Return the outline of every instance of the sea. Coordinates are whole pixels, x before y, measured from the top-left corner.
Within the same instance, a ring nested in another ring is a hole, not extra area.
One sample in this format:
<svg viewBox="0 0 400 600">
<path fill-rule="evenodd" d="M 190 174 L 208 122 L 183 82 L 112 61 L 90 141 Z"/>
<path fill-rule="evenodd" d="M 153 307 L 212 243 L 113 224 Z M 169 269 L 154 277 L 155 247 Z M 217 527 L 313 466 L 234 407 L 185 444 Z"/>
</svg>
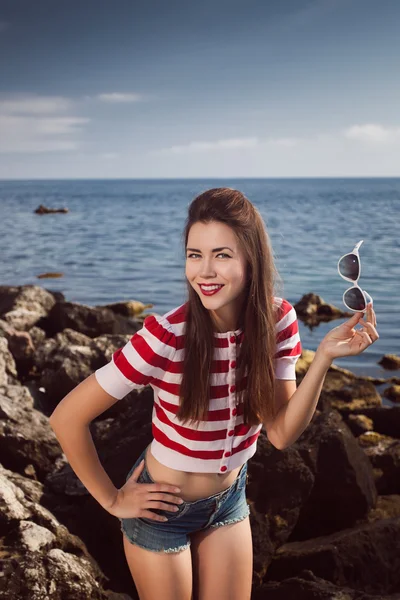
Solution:
<svg viewBox="0 0 400 600">
<path fill-rule="evenodd" d="M 295 305 L 308 292 L 318 294 L 324 301 L 345 310 L 342 300 L 343 293 L 351 284 L 340 277 L 337 268 L 339 258 L 352 250 L 357 242 L 363 240 L 360 250 L 361 274 L 358 284 L 373 297 L 379 339 L 358 356 L 336 359 L 333 363 L 357 374 L 385 378 L 400 376 L 400 371 L 387 371 L 378 364 L 384 354 L 400 354 L 400 312 L 398 306 L 400 290 L 400 178 L 240 179 L 221 179 L 27 180 L 0 180 L 0 284 L 5 285 L 32 284 L 64 293 L 66 300 L 94 306 L 120 301 L 137 300 L 153 306 L 146 311 L 163 314 L 186 301 L 185 258 L 182 234 L 189 204 L 201 192 L 214 187 L 229 187 L 241 190 L 261 213 L 271 240 L 276 265 L 284 284 L 279 294 Z M 302 347 L 315 351 L 325 334 L 346 320 L 341 318 L 310 329 L 299 320 Z M 38 215 L 33 212 L 40 204 L 53 208 L 68 208 L 69 213 Z M 38 275 L 46 272 L 61 272 L 63 276 L 56 279 L 38 279 Z"/>
</svg>

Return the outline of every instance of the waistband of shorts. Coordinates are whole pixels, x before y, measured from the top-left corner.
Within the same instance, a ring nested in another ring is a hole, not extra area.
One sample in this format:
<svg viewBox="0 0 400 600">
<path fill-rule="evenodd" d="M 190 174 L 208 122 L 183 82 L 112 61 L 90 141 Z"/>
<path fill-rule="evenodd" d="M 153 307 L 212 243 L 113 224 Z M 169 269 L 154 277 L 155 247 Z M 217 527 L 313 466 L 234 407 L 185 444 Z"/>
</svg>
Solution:
<svg viewBox="0 0 400 600">
<path fill-rule="evenodd" d="M 247 467 L 247 462 L 242 465 L 238 474 L 236 478 L 229 488 L 227 489 L 207 497 L 194 501 L 185 501 L 185 504 L 190 505 L 199 504 L 199 503 L 222 498 L 234 489 L 236 490 L 241 480 L 246 477 Z M 147 469 L 146 460 L 142 472 L 140 476 L 146 483 L 156 483 L 151 477 Z M 147 446 L 143 452 L 144 460 L 148 446 Z"/>
</svg>

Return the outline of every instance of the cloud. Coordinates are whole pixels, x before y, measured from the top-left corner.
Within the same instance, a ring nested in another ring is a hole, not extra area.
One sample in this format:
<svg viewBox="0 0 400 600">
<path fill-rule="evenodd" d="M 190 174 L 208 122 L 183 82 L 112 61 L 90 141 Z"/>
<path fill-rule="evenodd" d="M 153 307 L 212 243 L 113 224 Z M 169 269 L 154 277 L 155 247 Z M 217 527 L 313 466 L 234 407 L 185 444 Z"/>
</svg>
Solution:
<svg viewBox="0 0 400 600">
<path fill-rule="evenodd" d="M 61 97 L 39 96 L 19 96 L 0 101 L 0 153 L 37 153 L 59 151 L 69 151 L 77 149 L 80 145 L 77 135 L 83 131 L 82 126 L 89 122 L 88 118 L 72 116 L 58 116 L 53 113 L 64 112 L 74 104 L 69 99 Z"/>
<path fill-rule="evenodd" d="M 139 94 L 133 93 L 119 93 L 113 92 L 115 93 L 104 93 L 97 96 L 98 99 L 104 102 L 113 103 L 128 103 L 140 101 L 143 97 Z"/>
<path fill-rule="evenodd" d="M 184 145 L 176 145 L 151 152 L 151 154 L 176 154 L 199 153 L 223 150 L 233 150 L 255 148 L 266 146 L 281 146 L 292 147 L 297 144 L 296 138 L 272 138 L 260 139 L 256 137 L 248 137 L 246 138 L 231 138 L 212 141 L 194 141 Z"/>
<path fill-rule="evenodd" d="M 385 143 L 400 140 L 400 127 L 387 127 L 377 124 L 365 124 L 363 125 L 354 125 L 344 130 L 344 137 L 351 140 L 373 143 Z"/>
<path fill-rule="evenodd" d="M 18 96 L 18 95 L 8 100 L 0 100 L 0 114 L 43 114 L 63 112 L 69 109 L 73 106 L 73 102 L 67 98 L 54 96 L 40 96 L 32 95 Z"/>
</svg>

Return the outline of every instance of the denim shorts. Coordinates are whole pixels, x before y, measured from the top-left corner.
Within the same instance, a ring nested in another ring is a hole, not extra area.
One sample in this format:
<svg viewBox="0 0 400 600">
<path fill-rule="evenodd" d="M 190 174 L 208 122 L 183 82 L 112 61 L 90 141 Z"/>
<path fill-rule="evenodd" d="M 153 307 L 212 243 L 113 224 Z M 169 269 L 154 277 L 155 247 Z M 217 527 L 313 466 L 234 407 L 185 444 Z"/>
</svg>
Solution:
<svg viewBox="0 0 400 600">
<path fill-rule="evenodd" d="M 120 518 L 122 531 L 130 542 L 150 551 L 170 553 L 182 551 L 190 546 L 190 534 L 195 532 L 238 522 L 246 518 L 250 513 L 246 498 L 247 466 L 247 461 L 241 468 L 236 479 L 229 488 L 205 498 L 194 501 L 184 501 L 181 505 L 176 505 L 179 511 L 173 512 L 163 509 L 152 509 L 150 511 L 167 517 L 168 521 L 163 522 L 141 517 L 133 518 Z M 155 483 L 147 470 L 145 462 L 137 483 Z M 126 477 L 126 481 L 145 456 L 147 447 L 138 458 Z"/>
</svg>

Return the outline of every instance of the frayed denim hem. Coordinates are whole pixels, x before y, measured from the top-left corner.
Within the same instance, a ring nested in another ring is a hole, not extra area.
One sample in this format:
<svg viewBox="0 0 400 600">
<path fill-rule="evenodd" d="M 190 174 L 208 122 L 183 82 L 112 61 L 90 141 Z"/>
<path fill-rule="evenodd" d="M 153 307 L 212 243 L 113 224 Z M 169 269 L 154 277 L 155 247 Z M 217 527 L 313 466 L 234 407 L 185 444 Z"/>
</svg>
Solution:
<svg viewBox="0 0 400 600">
<path fill-rule="evenodd" d="M 155 552 L 172 553 L 177 553 L 185 550 L 190 547 L 191 542 L 190 541 L 186 544 L 174 548 L 160 549 L 160 550 L 149 547 L 137 542 L 136 540 L 132 540 L 129 536 L 122 522 L 121 523 L 121 530 L 126 537 L 130 543 L 138 546 L 149 551 Z"/>
<path fill-rule="evenodd" d="M 243 520 L 249 516 L 250 512 L 250 510 L 248 510 L 247 514 L 243 516 L 236 518 L 230 519 L 223 521 L 218 522 L 213 524 L 208 527 L 213 528 L 214 528 L 222 526 L 239 522 Z"/>
</svg>

